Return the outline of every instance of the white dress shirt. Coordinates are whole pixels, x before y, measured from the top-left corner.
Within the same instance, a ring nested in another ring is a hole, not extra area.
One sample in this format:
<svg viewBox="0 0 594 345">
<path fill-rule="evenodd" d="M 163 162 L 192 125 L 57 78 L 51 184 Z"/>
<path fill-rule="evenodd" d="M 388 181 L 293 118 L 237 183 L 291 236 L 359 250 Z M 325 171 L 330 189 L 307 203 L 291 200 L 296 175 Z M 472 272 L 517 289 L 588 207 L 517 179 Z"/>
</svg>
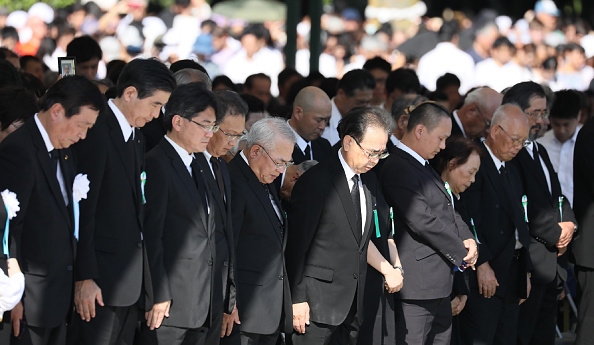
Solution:
<svg viewBox="0 0 594 345">
<path fill-rule="evenodd" d="M 454 110 L 453 115 L 453 117 L 457 124 L 461 130 L 462 133 L 465 139 L 467 137 L 462 123 L 458 115 L 458 114 L 457 110 Z"/>
<path fill-rule="evenodd" d="M 269 190 L 268 193 L 268 195 L 269 199 L 278 218 L 281 222 L 284 222 L 281 213 L 280 209 L 277 204 L 274 200 L 272 195 Z M 240 155 L 244 161 L 245 161 L 248 166 L 250 165 L 249 162 L 244 154 L 243 149 L 240 153 Z"/>
<path fill-rule="evenodd" d="M 456 75 L 461 80 L 460 93 L 465 94 L 474 84 L 474 61 L 470 55 L 462 51 L 455 45 L 449 42 L 441 42 L 432 50 L 423 55 L 419 61 L 417 72 L 421 84 L 431 91 L 436 90 L 436 80 L 441 76 L 448 72 Z"/>
<path fill-rule="evenodd" d="M 353 178 L 355 175 L 359 175 L 358 186 L 359 190 L 361 210 L 360 209 L 361 215 L 361 222 L 362 228 L 361 230 L 364 234 L 367 213 L 366 206 L 366 200 L 361 178 L 360 174 L 356 174 L 351 167 L 347 164 L 342 155 L 341 150 L 339 150 L 338 154 L 341 165 L 345 173 L 345 176 L 347 180 L 349 191 L 349 195 L 352 188 L 353 190 L 354 184 Z"/>
<path fill-rule="evenodd" d="M 571 205 L 573 205 L 573 166 L 574 150 L 575 144 L 579 130 L 583 127 L 579 124 L 573 136 L 562 144 L 555 136 L 553 130 L 547 131 L 543 137 L 536 140 L 546 148 L 546 149 L 554 169 L 557 172 L 563 195 L 567 198 Z"/>
<path fill-rule="evenodd" d="M 552 194 L 551 181 L 550 175 L 545 163 L 541 156 L 541 152 L 540 149 L 538 153 L 539 157 L 539 161 L 545 175 L 550 194 Z M 524 148 L 528 153 L 533 160 L 534 158 L 533 153 L 533 149 L 535 144 L 532 141 L 529 145 Z"/>
<path fill-rule="evenodd" d="M 113 102 L 113 98 L 108 100 L 108 105 L 111 109 L 115 116 L 119 124 L 122 131 L 123 137 L 125 142 L 128 142 L 129 139 L 134 139 L 134 129 L 132 125 L 128 121 L 124 115 L 119 109 Z"/>
<path fill-rule="evenodd" d="M 331 115 L 329 122 L 322 135 L 322 137 L 326 139 L 330 142 L 331 146 L 334 146 L 340 139 L 337 129 L 339 123 L 342 118 L 342 116 L 335 103 L 335 98 L 332 98 L 331 102 L 332 106 L 332 110 Z"/>
<path fill-rule="evenodd" d="M 51 158 L 50 152 L 55 149 L 53 145 L 50 140 L 49 136 L 47 132 L 39 119 L 38 114 L 35 114 L 34 118 L 37 126 L 44 141 L 48 154 Z M 59 160 L 57 164 L 57 169 L 56 176 L 59 183 L 60 189 L 66 205 L 67 206 L 69 205 L 69 201 L 68 194 L 65 183 L 63 174 L 61 169 L 61 165 Z"/>
<path fill-rule="evenodd" d="M 500 65 L 491 58 L 488 58 L 476 64 L 475 70 L 474 83 L 475 86 L 487 86 L 499 92 L 508 87 L 510 87 L 520 82 L 525 81 L 530 79 L 530 77 L 522 67 L 510 61 L 504 65 Z"/>
<path fill-rule="evenodd" d="M 393 135 L 392 133 L 390 136 L 390 139 L 393 144 L 393 145 L 397 146 L 400 141 L 400 140 Z"/>
<path fill-rule="evenodd" d="M 278 96 L 278 74 L 283 70 L 284 66 L 283 56 L 280 51 L 269 47 L 263 47 L 253 55 L 251 60 L 248 60 L 246 51 L 243 47 L 229 59 L 223 71 L 225 75 L 229 76 L 234 83 L 244 83 L 248 76 L 259 73 L 263 73 L 271 78 L 271 87 L 270 91 L 273 96 Z"/>
</svg>

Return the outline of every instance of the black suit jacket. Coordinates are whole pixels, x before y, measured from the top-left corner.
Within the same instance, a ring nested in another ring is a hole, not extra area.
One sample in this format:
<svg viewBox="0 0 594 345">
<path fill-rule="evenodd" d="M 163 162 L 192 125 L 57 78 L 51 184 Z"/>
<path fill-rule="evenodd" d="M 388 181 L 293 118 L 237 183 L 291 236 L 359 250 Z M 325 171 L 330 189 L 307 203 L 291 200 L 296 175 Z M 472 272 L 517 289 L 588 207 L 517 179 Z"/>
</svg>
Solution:
<svg viewBox="0 0 594 345">
<path fill-rule="evenodd" d="M 40 327 L 56 327 L 64 323 L 71 304 L 73 280 L 73 268 L 77 245 L 74 237 L 72 187 L 75 175 L 75 157 L 69 149 L 60 149 L 60 163 L 69 200 L 67 208 L 46 146 L 34 119 L 32 119 L 5 139 L 0 145 L 0 191 L 7 189 L 17 194 L 20 210 L 15 218 L 10 221 L 10 257 L 17 258 L 25 278 L 25 292 L 23 297 L 24 315 L 29 325 Z"/>
<path fill-rule="evenodd" d="M 217 268 L 215 272 L 217 279 L 216 290 L 216 294 L 222 296 L 223 308 L 226 313 L 231 313 L 234 307 L 236 294 L 234 273 L 235 263 L 235 253 L 232 222 L 231 199 L 232 201 L 231 184 L 227 164 L 222 158 L 219 164 L 223 176 L 225 191 L 225 199 L 222 198 L 218 188 L 217 182 L 203 153 L 196 153 L 195 157 L 202 170 L 204 178 L 208 184 L 214 200 L 212 207 L 216 207 L 215 232 L 216 236 L 217 257 L 215 265 L 222 266 Z"/>
<path fill-rule="evenodd" d="M 315 161 L 321 162 L 331 158 L 332 152 L 332 148 L 329 142 L 324 138 L 321 137 L 310 142 L 313 155 L 312 156 Z M 301 150 L 297 144 L 296 144 L 293 151 L 292 158 L 295 164 L 299 164 L 306 160 L 305 154 Z"/>
<path fill-rule="evenodd" d="M 365 280 L 367 269 L 367 249 L 371 232 L 375 233 L 373 210 L 381 205 L 382 219 L 388 217 L 387 206 L 380 192 L 376 177 L 372 174 L 361 174 L 366 203 L 366 220 L 363 233 L 356 220 L 355 213 L 361 211 L 354 208 L 344 170 L 339 160 L 337 151 L 333 151 L 333 156 L 312 168 L 299 178 L 293 191 L 289 216 L 289 239 L 287 247 L 287 265 L 293 303 L 309 302 L 311 321 L 335 326 L 341 324 L 346 318 L 356 297 L 357 311 L 362 315 Z"/>
<path fill-rule="evenodd" d="M 532 280 L 541 284 L 547 284 L 556 278 L 557 266 L 557 251 L 556 244 L 561 234 L 561 227 L 557 224 L 562 221 L 559 209 L 559 197 L 562 196 L 560 183 L 546 150 L 543 146 L 535 142 L 538 146 L 538 151 L 546 166 L 550 177 L 552 194 L 549 189 L 540 161 L 532 158 L 526 149 L 522 149 L 511 162 L 517 166 L 521 180 L 528 202 L 528 227 L 531 237 L 529 252 L 534 266 Z M 574 215 L 568 200 L 565 197 L 562 208 L 563 221 L 570 221 L 576 223 Z"/>
<path fill-rule="evenodd" d="M 86 200 L 81 201 L 80 206 L 81 217 L 79 251 L 76 264 L 76 281 L 94 279 L 101 289 L 104 302 L 106 306 L 131 306 L 139 300 L 143 283 L 147 297 L 151 297 L 151 287 L 150 276 L 146 262 L 146 253 L 142 242 L 143 206 L 142 188 L 140 175 L 144 168 L 144 137 L 137 129 L 132 143 L 135 159 L 131 156 L 130 143 L 125 143 L 121 128 L 111 109 L 108 105 L 99 116 L 94 127 L 88 131 L 87 139 L 72 146 L 78 157 L 78 171 L 88 175 L 90 182 L 90 191 Z"/>
<path fill-rule="evenodd" d="M 246 332 L 260 334 L 271 334 L 277 330 L 280 324 L 281 330 L 290 333 L 292 329 L 292 312 L 290 292 L 286 273 L 284 253 L 287 239 L 287 222 L 274 188 L 269 183 L 269 188 L 275 199 L 285 221 L 281 224 L 263 186 L 239 153 L 228 163 L 232 194 L 232 215 L 237 265 L 237 305 L 241 322 L 240 329 Z M 281 325 L 281 316 L 283 312 L 286 317 Z"/>
<path fill-rule="evenodd" d="M 575 144 L 574 153 L 574 210 L 579 226 L 578 235 L 573 243 L 573 252 L 576 264 L 587 268 L 594 269 L 594 255 L 592 255 L 592 249 L 594 246 L 594 141 L 594 120 L 590 119 L 582 128 L 579 133 Z"/>
<path fill-rule="evenodd" d="M 408 153 L 400 149 L 396 149 L 395 153 L 388 157 L 381 173 L 380 179 L 385 197 L 389 205 L 393 207 L 396 232 L 394 236 L 405 273 L 404 278 L 405 284 L 396 297 L 403 299 L 431 299 L 444 298 L 450 295 L 453 281 L 453 267 L 460 266 L 468 251 L 464 246 L 463 240 L 474 238 L 467 226 L 455 211 L 450 197 L 437 173 L 428 169 Z"/>
<path fill-rule="evenodd" d="M 458 124 L 454 117 L 453 113 L 451 113 L 450 116 L 452 123 L 451 137 L 458 136 L 465 137 L 464 133 Z"/>
<path fill-rule="evenodd" d="M 505 163 L 506 170 L 512 185 L 505 187 L 501 176 L 484 144 L 481 145 L 482 152 L 481 165 L 475 177 L 475 182 L 460 196 L 468 215 L 469 219 L 473 219 L 479 242 L 478 266 L 488 261 L 495 274 L 499 284 L 495 293 L 503 297 L 507 293 L 510 279 L 509 273 L 514 255 L 516 239 L 514 234 L 517 228 L 519 239 L 523 246 L 521 253 L 519 275 L 525 278 L 517 280 L 519 284 L 520 299 L 525 294 L 526 274 L 527 270 L 531 270 L 531 264 L 528 252 L 530 237 L 524 215 L 522 200 L 523 191 L 519 174 L 515 165 L 509 162 Z M 471 288 L 478 288 L 475 271 L 469 273 Z"/>
<path fill-rule="evenodd" d="M 163 138 L 166 133 L 166 130 L 164 124 L 164 119 L 163 108 L 160 112 L 158 118 L 154 119 L 147 123 L 144 127 L 140 128 L 140 130 L 144 136 L 146 140 L 145 151 L 148 152 L 158 145 Z"/>
<path fill-rule="evenodd" d="M 382 169 L 387 160 L 387 158 L 385 159 L 380 159 L 376 165 L 372 168 L 372 170 L 376 175 L 379 178 Z M 391 139 L 388 139 L 388 141 L 386 145 L 386 149 L 390 155 L 394 154 L 396 152 L 397 148 L 393 143 Z"/>
<path fill-rule="evenodd" d="M 147 182 L 145 187 L 146 207 L 144 226 L 145 240 L 151 273 L 155 303 L 171 300 L 170 316 L 162 321 L 164 325 L 185 328 L 200 328 L 210 316 L 215 272 L 213 264 L 216 258 L 216 251 L 214 235 L 214 201 L 210 195 L 210 191 L 206 189 L 211 209 L 210 215 L 205 212 L 204 196 L 200 196 L 196 183 L 172 145 L 163 138 L 160 143 L 147 154 L 146 161 Z M 201 172 L 193 168 L 193 172 L 202 184 L 206 185 Z"/>
</svg>

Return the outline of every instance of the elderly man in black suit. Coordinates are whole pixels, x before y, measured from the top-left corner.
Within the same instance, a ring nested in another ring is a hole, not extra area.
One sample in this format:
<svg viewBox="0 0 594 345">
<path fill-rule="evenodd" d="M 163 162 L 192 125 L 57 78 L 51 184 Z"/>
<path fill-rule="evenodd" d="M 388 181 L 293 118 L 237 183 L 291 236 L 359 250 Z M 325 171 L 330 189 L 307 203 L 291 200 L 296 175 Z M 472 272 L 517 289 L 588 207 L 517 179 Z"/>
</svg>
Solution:
<svg viewBox="0 0 594 345">
<path fill-rule="evenodd" d="M 41 100 L 40 106 L 41 112 L 4 140 L 0 146 L 0 183 L 2 191 L 7 189 L 15 193 L 20 203 L 20 210 L 10 225 L 10 257 L 18 259 L 25 277 L 25 293 L 21 301 L 12 311 L 13 335 L 20 337 L 23 344 L 64 344 L 66 339 L 66 318 L 70 311 L 74 274 L 73 270 L 79 236 L 75 209 L 78 202 L 73 193 L 81 190 L 73 184 L 75 180 L 75 157 L 69 147 L 86 136 L 87 130 L 95 124 L 100 111 L 104 106 L 103 99 L 98 88 L 84 77 L 72 76 L 59 81 L 49 89 Z M 27 326 L 21 328 L 23 321 Z"/>
<path fill-rule="evenodd" d="M 230 335 L 234 324 L 239 322 L 238 313 L 235 307 L 234 256 L 235 255 L 231 213 L 231 182 L 226 162 L 221 158 L 245 136 L 245 118 L 248 111 L 247 105 L 236 92 L 225 90 L 215 92 L 219 105 L 219 110 L 217 114 L 217 122 L 219 129 L 208 142 L 206 150 L 196 154 L 196 159 L 202 170 L 204 177 L 212 192 L 214 201 L 213 205 L 217 210 L 215 221 L 216 258 L 215 263 L 215 286 L 213 291 L 215 295 L 213 309 L 213 320 L 207 338 L 207 342 L 214 342 L 221 337 Z M 213 331 L 218 328 L 218 332 Z"/>
<path fill-rule="evenodd" d="M 69 335 L 75 343 L 94 344 L 131 344 L 137 319 L 138 302 L 145 302 L 145 297 L 151 297 L 151 283 L 143 241 L 142 227 L 145 198 L 144 186 L 148 177 L 144 171 L 144 135 L 135 127 L 141 127 L 158 116 L 161 108 L 167 101 L 175 86 L 175 80 L 165 65 L 154 59 L 136 59 L 127 64 L 122 71 L 116 87 L 117 97 L 109 100 L 107 110 L 99 116 L 87 139 L 72 148 L 78 156 L 78 171 L 88 175 L 92 185 L 89 197 L 81 203 L 81 235 L 76 263 L 75 304 L 80 317 L 75 317 Z"/>
<path fill-rule="evenodd" d="M 541 85 L 531 82 L 523 82 L 515 85 L 507 91 L 503 99 L 503 104 L 517 104 L 522 108 L 528 119 L 531 127 L 529 136 L 530 144 L 520 151 L 511 163 L 516 165 L 520 175 L 522 186 L 528 202 L 528 227 L 531 237 L 529 251 L 534 266 L 532 271 L 530 297 L 520 308 L 518 335 L 518 345 L 531 344 L 554 345 L 558 294 L 558 257 L 565 253 L 572 238 L 577 223 L 569 202 L 562 194 L 561 186 L 546 149 L 535 141 L 547 117 L 545 92 Z M 566 281 L 566 272 L 560 271 L 559 275 Z"/>
<path fill-rule="evenodd" d="M 379 108 L 358 107 L 351 110 L 343 118 L 338 127 L 342 142 L 341 150 L 333 150 L 333 156 L 312 168 L 297 180 L 291 199 L 289 239 L 287 247 L 288 272 L 293 302 L 293 325 L 296 332 L 292 338 L 293 344 L 326 344 L 333 338 L 342 344 L 356 344 L 358 332 L 363 316 L 363 306 L 365 282 L 367 271 L 368 245 L 374 248 L 369 252 L 378 262 L 383 261 L 389 265 L 385 270 L 391 292 L 395 291 L 402 282 L 401 270 L 395 268 L 379 254 L 375 245 L 369 243 L 371 234 L 375 235 L 380 226 L 375 219 L 389 219 L 389 211 L 374 173 L 366 174 L 379 160 L 387 155 L 386 144 L 394 123 L 388 113 Z"/>
<path fill-rule="evenodd" d="M 468 219 L 472 219 L 479 242 L 479 255 L 476 272 L 469 272 L 469 293 L 466 305 L 461 314 L 461 334 L 464 344 L 513 344 L 517 342 L 519 306 L 530 294 L 530 278 L 531 264 L 529 252 L 530 238 L 525 220 L 526 216 L 523 207 L 523 191 L 521 181 L 517 167 L 510 162 L 526 144 L 530 126 L 526 116 L 518 106 L 508 104 L 500 106 L 495 112 L 489 135 L 484 142 L 480 169 L 476 176 L 476 180 L 461 196 L 461 202 L 465 203 Z"/>
<path fill-rule="evenodd" d="M 382 170 L 380 178 L 387 203 L 394 208 L 395 238 L 404 270 L 404 286 L 397 296 L 396 308 L 396 344 L 449 344 L 451 332 L 451 314 L 450 297 L 453 281 L 453 270 L 457 268 L 463 270 L 476 262 L 477 254 L 476 244 L 468 227 L 456 212 L 453 204 L 454 200 L 448 187 L 428 163 L 445 145 L 445 140 L 450 136 L 452 125 L 448 112 L 445 108 L 433 102 L 426 102 L 417 106 L 410 114 L 406 132 L 397 146 L 396 152 L 389 157 Z"/>
<path fill-rule="evenodd" d="M 292 332 L 292 316 L 290 292 L 285 266 L 284 251 L 287 239 L 287 220 L 275 188 L 271 188 L 271 183 L 292 163 L 291 156 L 295 143 L 295 135 L 285 120 L 278 118 L 265 118 L 254 123 L 246 139 L 246 148 L 234 157 L 228 165 L 231 180 L 232 202 L 232 225 L 234 234 L 236 255 L 237 307 L 241 324 L 234 327 L 232 336 L 224 342 L 228 344 L 255 345 L 275 344 L 280 332 Z"/>
<path fill-rule="evenodd" d="M 488 133 L 494 112 L 499 105 L 501 105 L 502 95 L 496 91 L 488 87 L 480 87 L 468 93 L 465 98 L 461 108 L 453 111 L 451 115 L 452 121 L 452 136 L 462 136 L 471 139 L 479 139 L 486 136 Z"/>
<path fill-rule="evenodd" d="M 144 344 L 169 344 L 217 344 L 221 326 L 211 323 L 215 316 L 214 306 L 222 305 L 223 295 L 215 293 L 215 277 L 219 276 L 216 268 L 225 269 L 214 265 L 218 255 L 215 236 L 215 201 L 203 176 L 204 172 L 195 159 L 194 155 L 205 150 L 209 140 L 218 128 L 216 121 L 217 101 L 214 94 L 198 83 L 190 83 L 178 87 L 172 94 L 168 101 L 164 119 L 167 133 L 160 143 L 146 155 L 147 182 L 145 192 L 147 202 L 144 225 L 145 240 L 153 285 L 154 305 L 147 315 L 147 324 L 142 326 Z M 212 331 L 217 335 L 212 343 L 207 342 L 206 337 L 211 327 L 219 328 Z"/>
</svg>

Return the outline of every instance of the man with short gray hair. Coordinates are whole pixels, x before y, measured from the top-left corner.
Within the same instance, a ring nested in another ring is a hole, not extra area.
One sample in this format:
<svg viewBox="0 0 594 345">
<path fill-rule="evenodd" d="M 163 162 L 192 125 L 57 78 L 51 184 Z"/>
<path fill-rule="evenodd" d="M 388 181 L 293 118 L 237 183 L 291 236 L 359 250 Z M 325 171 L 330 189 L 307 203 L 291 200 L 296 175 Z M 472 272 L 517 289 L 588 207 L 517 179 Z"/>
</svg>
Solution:
<svg viewBox="0 0 594 345">
<path fill-rule="evenodd" d="M 291 157 L 296 140 L 293 131 L 283 118 L 265 118 L 254 123 L 246 139 L 246 148 L 233 158 L 228 164 L 232 194 L 231 207 L 237 266 L 237 307 L 241 324 L 235 326 L 230 337 L 222 340 L 226 343 L 246 345 L 259 344 L 276 344 L 279 332 L 290 333 L 292 328 L 290 291 L 285 266 L 284 250 L 287 237 L 287 225 L 286 216 L 279 199 L 276 188 L 270 188 L 270 184 L 293 163 Z"/>
<path fill-rule="evenodd" d="M 453 111 L 452 116 L 452 136 L 463 136 L 470 139 L 476 139 L 487 136 L 495 109 L 501 104 L 503 95 L 488 87 L 483 87 L 474 90 L 468 93 L 460 109 Z"/>
</svg>

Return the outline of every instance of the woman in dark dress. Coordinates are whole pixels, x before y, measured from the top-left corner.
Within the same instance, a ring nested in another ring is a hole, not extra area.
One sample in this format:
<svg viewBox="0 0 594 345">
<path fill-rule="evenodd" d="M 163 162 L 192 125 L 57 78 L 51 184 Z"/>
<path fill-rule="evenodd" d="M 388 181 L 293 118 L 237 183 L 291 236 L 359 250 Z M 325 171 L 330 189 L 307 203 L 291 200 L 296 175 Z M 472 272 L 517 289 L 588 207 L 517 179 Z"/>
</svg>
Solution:
<svg viewBox="0 0 594 345">
<path fill-rule="evenodd" d="M 480 147 L 474 142 L 468 139 L 461 137 L 451 137 L 446 142 L 446 148 L 440 152 L 436 158 L 437 164 L 437 170 L 443 180 L 449 187 L 452 197 L 455 209 L 469 226 L 471 231 L 474 233 L 470 220 L 465 209 L 464 200 L 459 196 L 465 190 L 474 182 L 475 176 L 480 166 Z M 453 313 L 452 326 L 452 335 L 451 344 L 455 345 L 460 344 L 459 338 L 460 334 L 459 321 L 457 315 L 461 312 L 465 305 L 468 293 L 467 280 L 463 272 L 456 272 L 454 276 L 454 282 L 451 297 L 452 315 Z"/>
</svg>

